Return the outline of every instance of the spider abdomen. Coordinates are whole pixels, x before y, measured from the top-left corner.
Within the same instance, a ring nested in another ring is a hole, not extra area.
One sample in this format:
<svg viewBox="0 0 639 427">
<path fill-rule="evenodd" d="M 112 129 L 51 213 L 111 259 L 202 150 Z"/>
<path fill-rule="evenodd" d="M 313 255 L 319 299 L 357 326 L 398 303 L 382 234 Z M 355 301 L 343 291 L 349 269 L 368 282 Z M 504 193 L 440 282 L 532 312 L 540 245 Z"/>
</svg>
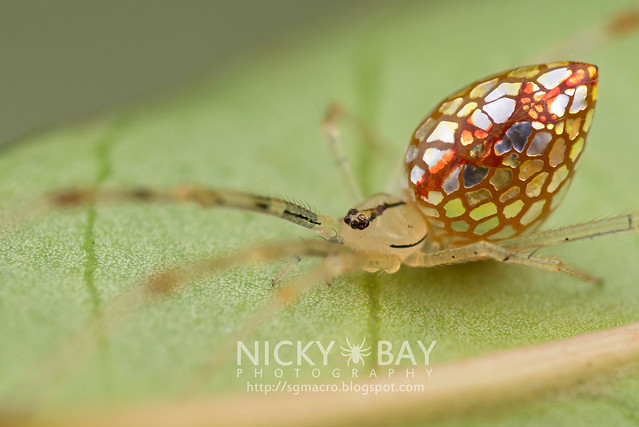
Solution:
<svg viewBox="0 0 639 427">
<path fill-rule="evenodd" d="M 452 244 L 486 239 L 497 240 L 513 237 L 540 224 L 555 207 L 573 175 L 592 121 L 597 97 L 598 70 L 596 66 L 577 62 L 563 62 L 524 67 L 491 76 L 468 86 L 440 103 L 415 131 L 406 155 L 408 190 L 411 198 L 426 217 L 435 241 Z"/>
</svg>

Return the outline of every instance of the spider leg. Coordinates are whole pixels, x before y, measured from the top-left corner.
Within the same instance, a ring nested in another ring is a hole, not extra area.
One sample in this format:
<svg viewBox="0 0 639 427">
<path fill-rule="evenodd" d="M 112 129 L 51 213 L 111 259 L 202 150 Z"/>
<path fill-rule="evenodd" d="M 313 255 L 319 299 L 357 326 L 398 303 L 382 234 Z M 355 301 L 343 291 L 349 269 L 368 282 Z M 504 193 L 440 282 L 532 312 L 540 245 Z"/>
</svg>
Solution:
<svg viewBox="0 0 639 427">
<path fill-rule="evenodd" d="M 604 22 L 590 27 L 564 40 L 551 50 L 547 50 L 530 59 L 529 63 L 538 63 L 547 62 L 561 58 L 573 58 L 582 56 L 586 53 L 593 51 L 600 47 L 611 43 L 614 39 L 628 35 L 639 28 L 639 10 L 636 6 L 627 8 L 608 19 Z"/>
<path fill-rule="evenodd" d="M 361 135 L 363 140 L 368 146 L 372 150 L 383 156 L 393 154 L 386 148 L 391 146 L 382 140 L 375 131 L 370 128 L 363 120 L 348 111 L 340 105 L 336 103 L 332 103 L 327 109 L 322 126 L 327 143 L 337 166 L 340 170 L 344 181 L 345 182 L 354 184 L 348 184 L 350 188 L 349 192 L 354 201 L 358 201 L 362 199 L 362 192 L 360 187 L 354 177 L 348 158 L 344 153 L 342 141 L 337 126 L 338 120 L 344 120 L 357 131 Z M 388 180 L 384 188 L 384 192 L 394 194 L 399 188 L 400 179 L 406 163 L 402 160 L 395 162 Z"/>
<path fill-rule="evenodd" d="M 340 104 L 334 102 L 329 105 L 326 111 L 324 121 L 333 122 L 333 124 L 341 119 L 346 122 L 362 135 L 363 140 L 368 146 L 372 150 L 380 154 L 388 154 L 384 152 L 388 144 L 380 138 L 377 132 L 369 127 L 366 122 L 356 115 L 350 112 Z"/>
<path fill-rule="evenodd" d="M 399 162 L 395 162 L 395 164 L 384 187 L 384 192 L 391 194 L 400 194 L 401 188 L 402 178 L 406 164 L 404 157 L 401 157 Z"/>
<path fill-rule="evenodd" d="M 28 379 L 23 386 L 36 401 L 38 396 L 33 396 L 33 389 L 43 392 L 93 350 L 98 343 L 95 337 L 98 330 L 103 338 L 115 333 L 119 327 L 144 307 L 158 300 L 168 297 L 178 291 L 186 284 L 199 278 L 243 264 L 268 262 L 285 257 L 303 256 L 321 258 L 321 264 L 295 279 L 275 289 L 269 298 L 243 325 L 240 329 L 221 345 L 213 359 L 203 367 L 203 371 L 209 372 L 213 371 L 232 354 L 235 343 L 249 335 L 263 324 L 273 313 L 295 301 L 300 295 L 314 287 L 317 283 L 360 268 L 375 269 L 397 269 L 400 262 L 396 257 L 380 253 L 370 253 L 356 252 L 346 246 L 322 240 L 308 241 L 295 240 L 267 245 L 241 251 L 224 256 L 201 260 L 166 270 L 140 283 L 104 305 L 100 321 L 91 321 L 84 324 L 64 341 L 59 350 L 45 360 L 41 369 Z M 199 383 L 207 377 L 202 375 L 195 380 Z"/>
<path fill-rule="evenodd" d="M 363 120 L 350 112 L 337 103 L 332 103 L 327 109 L 322 123 L 322 127 L 324 135 L 336 164 L 341 173 L 343 181 L 349 186 L 348 191 L 353 201 L 358 202 L 363 199 L 361 188 L 354 177 L 348 157 L 344 153 L 342 140 L 337 125 L 338 121 L 344 121 L 358 132 L 369 149 L 383 156 L 392 154 L 387 149 L 390 145 L 382 140 L 375 131 L 370 128 Z M 398 166 L 403 166 L 403 164 L 398 163 Z"/>
<path fill-rule="evenodd" d="M 240 257 L 225 260 L 215 259 L 192 264 L 175 270 L 171 270 L 151 280 L 144 286 L 161 293 L 172 292 L 181 285 L 198 277 L 202 277 L 230 264 L 262 261 L 283 255 L 296 256 L 320 257 L 322 261 L 320 266 L 274 290 L 270 299 L 249 319 L 245 322 L 243 327 L 222 344 L 212 359 L 202 369 L 202 373 L 196 376 L 196 383 L 188 388 L 188 392 L 192 390 L 213 373 L 233 353 L 233 349 L 237 341 L 244 340 L 249 336 L 275 312 L 289 305 L 305 292 L 314 287 L 321 280 L 328 281 L 344 273 L 356 270 L 360 268 L 390 270 L 397 269 L 402 262 L 397 257 L 381 253 L 373 253 L 357 252 L 345 246 L 323 241 L 302 242 L 295 241 L 282 245 L 270 245 L 252 253 L 246 252 Z"/>
<path fill-rule="evenodd" d="M 530 250 L 562 244 L 568 242 L 627 232 L 634 232 L 639 231 L 639 212 L 611 217 L 595 220 L 588 222 L 559 228 L 535 233 L 530 235 L 500 241 L 498 245 L 519 250 Z"/>
<path fill-rule="evenodd" d="M 499 244 L 483 241 L 479 242 L 430 252 L 420 252 L 413 255 L 404 260 L 404 264 L 417 267 L 430 267 L 439 265 L 454 264 L 481 260 L 492 259 L 497 261 L 524 265 L 551 272 L 561 272 L 575 277 L 585 281 L 599 283 L 600 279 L 572 267 L 566 264 L 558 258 L 537 256 L 520 253 L 510 248 L 502 246 Z"/>
<path fill-rule="evenodd" d="M 303 241 L 296 240 L 267 245 L 251 250 L 242 251 L 232 255 L 207 259 L 170 269 L 151 278 L 144 286 L 153 294 L 158 293 L 162 294 L 172 292 L 183 284 L 208 275 L 214 272 L 227 269 L 236 265 L 261 263 L 284 257 L 317 257 L 322 259 L 322 271 L 324 271 L 324 280 L 329 280 L 341 274 L 362 268 L 376 270 L 392 270 L 398 268 L 400 261 L 396 256 L 371 252 L 357 252 L 346 246 L 323 240 Z"/>
<path fill-rule="evenodd" d="M 345 118 L 353 118 L 347 114 L 336 104 L 331 104 L 326 112 L 322 122 L 322 132 L 343 182 L 351 202 L 356 203 L 363 199 L 363 193 L 359 184 L 354 175 L 349 158 L 345 153 L 341 136 L 337 125 L 337 121 L 340 117 Z"/>
<path fill-rule="evenodd" d="M 226 207 L 261 212 L 281 218 L 313 230 L 328 239 L 334 239 L 337 226 L 334 220 L 328 216 L 320 215 L 303 206 L 280 199 L 262 196 L 233 190 L 213 189 L 184 185 L 170 190 L 138 189 L 104 190 L 74 190 L 59 192 L 52 194 L 48 201 L 55 206 L 71 206 L 102 201 L 139 201 L 173 203 L 195 202 L 205 207 Z M 283 280 L 295 267 L 302 258 L 295 257 L 290 259 L 271 281 L 273 287 Z"/>
<path fill-rule="evenodd" d="M 305 207 L 285 200 L 232 190 L 207 188 L 190 185 L 184 185 L 165 190 L 146 188 L 124 189 L 85 189 L 58 191 L 47 196 L 43 202 L 50 207 L 71 207 L 99 202 L 124 202 L 128 201 L 169 203 L 173 204 L 195 202 L 206 208 L 224 207 L 257 212 L 274 216 L 315 231 L 327 239 L 335 239 L 336 221 L 330 217 L 316 213 Z"/>
<path fill-rule="evenodd" d="M 271 281 L 271 285 L 274 287 L 284 280 L 295 268 L 301 261 L 301 259 L 299 256 L 295 256 L 287 260 L 287 261 L 280 271 L 275 275 Z"/>
</svg>

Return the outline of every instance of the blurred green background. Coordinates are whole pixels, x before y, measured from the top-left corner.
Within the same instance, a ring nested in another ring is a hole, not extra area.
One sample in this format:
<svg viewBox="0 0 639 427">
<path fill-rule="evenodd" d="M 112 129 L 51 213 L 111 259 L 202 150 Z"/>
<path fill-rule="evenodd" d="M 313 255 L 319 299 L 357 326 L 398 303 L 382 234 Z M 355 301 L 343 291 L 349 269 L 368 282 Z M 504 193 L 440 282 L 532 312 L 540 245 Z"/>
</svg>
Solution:
<svg viewBox="0 0 639 427">
<path fill-rule="evenodd" d="M 356 18 L 360 12 L 380 6 L 380 0 L 319 1 L 305 0 L 232 1 L 228 0 L 144 1 L 140 0 L 126 1 L 41 0 L 23 1 L 0 1 L 0 95 L 0 145 L 12 141 L 35 129 L 162 89 L 212 72 L 225 63 L 254 52 L 282 47 L 301 30 L 310 26 L 329 30 L 333 23 Z"/>
</svg>

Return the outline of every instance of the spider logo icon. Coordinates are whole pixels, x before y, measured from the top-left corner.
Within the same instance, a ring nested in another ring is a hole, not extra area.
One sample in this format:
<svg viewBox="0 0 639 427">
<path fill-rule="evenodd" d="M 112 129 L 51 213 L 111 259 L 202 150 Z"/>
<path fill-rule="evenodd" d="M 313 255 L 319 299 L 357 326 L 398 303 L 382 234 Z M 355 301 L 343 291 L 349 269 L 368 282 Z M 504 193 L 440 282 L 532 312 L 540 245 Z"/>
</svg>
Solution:
<svg viewBox="0 0 639 427">
<path fill-rule="evenodd" d="M 370 356 L 371 346 L 364 348 L 366 337 L 360 345 L 352 345 L 347 337 L 346 339 L 348 346 L 348 349 L 341 345 L 340 347 L 342 351 L 341 354 L 348 357 L 347 366 L 350 366 L 350 362 L 353 361 L 355 365 L 361 363 L 364 367 L 364 357 Z"/>
</svg>

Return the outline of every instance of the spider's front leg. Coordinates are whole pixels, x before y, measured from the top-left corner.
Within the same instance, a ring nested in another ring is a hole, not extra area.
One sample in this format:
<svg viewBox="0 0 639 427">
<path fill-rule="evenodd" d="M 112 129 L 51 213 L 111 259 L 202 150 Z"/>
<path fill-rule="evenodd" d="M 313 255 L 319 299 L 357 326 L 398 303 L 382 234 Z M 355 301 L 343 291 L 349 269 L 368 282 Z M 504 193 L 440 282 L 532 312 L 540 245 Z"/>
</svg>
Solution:
<svg viewBox="0 0 639 427">
<path fill-rule="evenodd" d="M 346 115 L 342 109 L 336 104 L 331 104 L 326 112 L 322 124 L 322 132 L 337 169 L 341 176 L 342 182 L 350 198 L 353 203 L 357 202 L 363 198 L 363 193 L 360 185 L 356 179 L 351 166 L 349 159 L 344 150 L 343 143 L 337 124 L 338 118 L 343 117 L 351 118 L 351 115 Z"/>
<path fill-rule="evenodd" d="M 490 259 L 498 261 L 523 265 L 551 272 L 567 274 L 588 282 L 600 283 L 601 279 L 593 276 L 568 265 L 556 257 L 543 257 L 519 252 L 511 248 L 495 243 L 481 241 L 475 243 L 429 252 L 418 252 L 405 260 L 404 264 L 416 267 L 429 267 L 441 265 L 455 264 Z"/>
<path fill-rule="evenodd" d="M 348 156 L 344 153 L 343 142 L 339 131 L 338 122 L 344 122 L 359 134 L 366 150 L 376 153 L 378 157 L 389 158 L 394 156 L 393 152 L 389 150 L 390 144 L 378 135 L 376 131 L 367 125 L 364 120 L 337 103 L 332 103 L 327 109 L 322 124 L 322 130 L 330 151 L 349 193 L 352 202 L 359 202 L 363 197 L 363 192 L 360 183 L 355 179 Z M 400 188 L 398 184 L 404 167 L 404 160 L 399 158 L 392 170 L 384 189 L 385 193 L 393 193 Z"/>
</svg>

